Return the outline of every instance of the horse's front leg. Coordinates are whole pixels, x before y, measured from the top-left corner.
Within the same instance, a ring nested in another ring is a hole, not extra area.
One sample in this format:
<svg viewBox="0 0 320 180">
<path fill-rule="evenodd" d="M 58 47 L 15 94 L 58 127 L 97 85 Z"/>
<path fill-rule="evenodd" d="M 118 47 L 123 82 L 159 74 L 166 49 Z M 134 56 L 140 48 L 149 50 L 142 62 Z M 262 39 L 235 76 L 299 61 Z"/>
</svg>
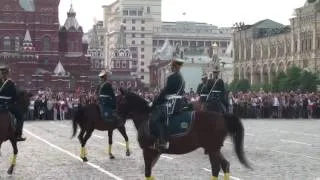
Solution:
<svg viewBox="0 0 320 180">
<path fill-rule="evenodd" d="M 12 145 L 13 149 L 13 156 L 11 160 L 11 164 L 7 172 L 7 173 L 11 175 L 13 172 L 14 168 L 16 164 L 16 160 L 18 152 L 17 143 L 16 139 L 17 138 L 13 137 L 9 139 L 11 140 L 10 141 Z"/>
<path fill-rule="evenodd" d="M 110 159 L 115 159 L 114 155 L 112 153 L 112 147 L 113 139 L 112 138 L 113 134 L 113 130 L 108 130 L 108 154 Z"/>
<path fill-rule="evenodd" d="M 161 154 L 156 151 L 146 148 L 144 150 L 143 148 L 143 153 L 145 165 L 145 176 L 146 180 L 152 180 L 156 179 L 152 176 L 151 177 L 152 171 L 153 166 L 156 164 L 156 163 L 160 156 L 160 155 Z"/>
<path fill-rule="evenodd" d="M 126 143 L 125 146 L 126 144 L 126 156 L 130 156 L 131 153 L 129 147 L 129 142 L 125 127 L 124 125 L 118 128 L 118 129 L 121 134 L 124 138 Z"/>
<path fill-rule="evenodd" d="M 220 157 L 219 159 L 219 154 L 220 153 L 216 152 L 209 151 L 209 157 L 211 166 L 212 174 L 212 180 L 218 180 L 219 173 L 221 166 Z"/>
</svg>

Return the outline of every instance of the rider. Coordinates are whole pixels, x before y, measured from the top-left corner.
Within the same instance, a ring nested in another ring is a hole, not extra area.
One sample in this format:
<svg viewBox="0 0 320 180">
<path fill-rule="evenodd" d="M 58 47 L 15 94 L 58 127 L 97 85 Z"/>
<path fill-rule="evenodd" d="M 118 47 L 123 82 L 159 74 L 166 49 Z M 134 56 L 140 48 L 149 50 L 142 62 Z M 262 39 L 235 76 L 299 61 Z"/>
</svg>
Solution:
<svg viewBox="0 0 320 180">
<path fill-rule="evenodd" d="M 182 96 L 184 93 L 185 86 L 185 82 L 181 73 L 180 70 L 184 62 L 184 60 L 180 59 L 173 59 L 171 63 L 171 71 L 173 72 L 167 79 L 166 86 L 162 90 L 157 98 L 154 102 L 153 104 L 153 108 L 151 120 L 152 121 L 156 124 L 159 131 L 159 148 L 163 150 L 168 148 L 168 144 L 165 135 L 165 122 L 163 122 L 167 119 L 164 117 L 164 113 L 167 113 L 166 110 L 167 109 L 166 104 L 169 101 L 174 99 L 176 103 L 175 102 L 175 107 L 173 107 L 173 112 L 175 112 L 181 108 L 183 101 Z"/>
<path fill-rule="evenodd" d="M 98 87 L 97 89 L 98 101 L 100 106 L 102 106 L 100 110 L 103 113 L 103 111 L 105 107 L 111 109 L 112 116 L 115 115 L 116 103 L 116 99 L 114 91 L 111 84 L 108 81 L 107 77 L 108 73 L 106 70 L 102 70 L 99 75 L 101 82 Z M 117 121 L 116 123 L 118 126 L 119 121 Z M 110 114 L 108 114 L 107 117 L 110 117 Z M 105 117 L 104 116 L 102 113 L 103 116 L 101 117 Z M 117 120 L 117 118 L 114 119 Z"/>
<path fill-rule="evenodd" d="M 197 89 L 197 93 L 200 97 L 200 103 L 203 104 L 204 104 L 208 95 L 210 90 L 208 88 L 208 78 L 206 74 L 203 74 L 202 77 L 202 82 L 198 85 Z"/>
<path fill-rule="evenodd" d="M 208 86 L 209 94 L 206 100 L 208 110 L 210 110 L 211 105 L 213 105 L 210 103 L 218 103 L 219 110 L 215 109 L 213 109 L 222 113 L 227 113 L 228 111 L 228 101 L 226 96 L 226 92 L 224 84 L 224 81 L 220 78 L 218 77 L 220 72 L 219 68 L 220 67 L 216 66 L 213 71 L 213 78 L 208 81 Z"/>
<path fill-rule="evenodd" d="M 3 64 L 1 65 L 0 66 L 0 93 L 0 103 L 2 107 L 0 108 L 9 108 L 8 110 L 15 116 L 16 120 L 16 129 L 15 134 L 17 142 L 18 141 L 24 141 L 27 139 L 24 137 L 22 137 L 23 121 L 23 116 L 19 111 L 15 103 L 16 101 L 17 90 L 15 84 L 12 80 L 8 78 L 9 72 L 9 68 L 7 65 Z"/>
</svg>

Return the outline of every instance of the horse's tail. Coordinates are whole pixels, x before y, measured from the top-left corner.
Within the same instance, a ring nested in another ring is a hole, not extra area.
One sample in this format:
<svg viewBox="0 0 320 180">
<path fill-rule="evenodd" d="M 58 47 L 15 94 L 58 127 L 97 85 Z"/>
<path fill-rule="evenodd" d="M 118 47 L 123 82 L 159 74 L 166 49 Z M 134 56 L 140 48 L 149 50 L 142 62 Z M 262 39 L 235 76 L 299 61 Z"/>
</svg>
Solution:
<svg viewBox="0 0 320 180">
<path fill-rule="evenodd" d="M 81 112 L 83 111 L 81 107 L 79 107 L 79 108 L 75 113 L 74 118 L 72 120 L 73 127 L 73 131 L 72 138 L 76 135 L 77 131 L 77 127 L 78 127 L 77 125 L 79 120 L 81 117 L 83 113 Z"/>
<path fill-rule="evenodd" d="M 226 114 L 225 116 L 224 114 L 226 124 L 228 129 L 228 131 L 231 136 L 233 141 L 236 154 L 240 162 L 246 167 L 252 169 L 247 160 L 245 156 L 244 149 L 244 129 L 243 125 L 241 121 L 237 116 L 230 114 Z"/>
</svg>

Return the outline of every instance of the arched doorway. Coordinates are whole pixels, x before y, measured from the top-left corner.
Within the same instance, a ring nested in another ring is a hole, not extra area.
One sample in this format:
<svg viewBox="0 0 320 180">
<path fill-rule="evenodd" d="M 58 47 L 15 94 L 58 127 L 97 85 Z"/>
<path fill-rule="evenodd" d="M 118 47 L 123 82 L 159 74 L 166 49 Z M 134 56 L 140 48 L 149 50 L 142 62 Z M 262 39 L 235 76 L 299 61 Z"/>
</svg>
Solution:
<svg viewBox="0 0 320 180">
<path fill-rule="evenodd" d="M 275 63 L 272 63 L 270 69 L 270 77 L 271 81 L 275 78 L 277 74 L 276 67 Z"/>
<path fill-rule="evenodd" d="M 261 67 L 262 66 L 258 65 L 254 68 L 254 77 L 253 75 L 254 80 L 254 84 L 261 84 Z"/>
<path fill-rule="evenodd" d="M 263 65 L 263 70 L 262 74 L 263 78 L 263 82 L 261 83 L 269 83 L 269 74 L 267 65 L 265 65 L 267 64 Z"/>
</svg>

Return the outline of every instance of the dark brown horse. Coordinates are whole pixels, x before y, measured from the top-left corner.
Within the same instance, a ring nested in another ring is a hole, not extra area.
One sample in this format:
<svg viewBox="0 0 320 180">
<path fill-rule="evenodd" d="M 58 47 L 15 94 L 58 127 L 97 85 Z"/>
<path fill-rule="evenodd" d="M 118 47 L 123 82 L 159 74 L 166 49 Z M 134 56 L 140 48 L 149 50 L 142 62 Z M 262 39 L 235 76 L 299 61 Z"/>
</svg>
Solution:
<svg viewBox="0 0 320 180">
<path fill-rule="evenodd" d="M 195 150 L 201 147 L 208 150 L 212 171 L 213 180 L 217 179 L 221 167 L 225 174 L 225 179 L 229 179 L 229 162 L 225 159 L 220 150 L 228 134 L 232 137 L 236 154 L 239 160 L 245 167 L 250 168 L 244 154 L 243 144 L 244 138 L 244 128 L 239 118 L 233 115 L 224 115 L 212 112 L 195 111 L 193 122 L 187 133 L 182 136 L 169 137 L 169 149 L 162 153 L 173 154 L 184 154 Z M 138 140 L 143 152 L 145 167 L 145 176 L 147 180 L 154 179 L 151 175 L 152 168 L 160 157 L 161 152 L 153 148 L 156 139 L 150 135 L 148 119 L 151 109 L 147 102 L 142 98 L 135 94 L 121 90 L 122 94 L 118 102 L 118 113 L 123 118 L 132 119 L 138 132 Z"/>
<path fill-rule="evenodd" d="M 11 160 L 11 164 L 7 172 L 10 176 L 13 172 L 14 168 L 16 164 L 16 160 L 18 152 L 17 142 L 15 134 L 15 127 L 13 117 L 9 110 L 5 108 L 3 108 L 0 112 L 0 148 L 2 143 L 8 140 L 11 142 L 13 149 L 13 156 Z M 31 94 L 28 93 L 24 91 L 19 91 L 17 94 L 17 107 L 20 112 L 20 113 L 25 114 L 27 111 L 30 104 L 30 100 Z"/>
<path fill-rule="evenodd" d="M 85 147 L 86 143 L 91 136 L 95 128 L 96 129 L 102 131 L 108 131 L 108 135 L 109 143 L 108 152 L 110 159 L 114 159 L 115 158 L 113 154 L 112 153 L 112 140 L 113 130 L 117 128 L 124 138 L 126 142 L 126 155 L 130 157 L 129 142 L 125 127 L 125 120 L 120 126 L 116 126 L 116 124 L 112 122 L 107 122 L 101 118 L 101 114 L 100 112 L 99 105 L 97 104 L 89 104 L 79 108 L 77 112 L 75 114 L 73 121 L 73 133 L 72 138 L 76 135 L 78 124 L 80 128 L 80 132 L 78 136 L 81 146 L 80 155 L 81 159 L 85 162 L 88 161 L 87 156 L 87 152 Z"/>
</svg>

